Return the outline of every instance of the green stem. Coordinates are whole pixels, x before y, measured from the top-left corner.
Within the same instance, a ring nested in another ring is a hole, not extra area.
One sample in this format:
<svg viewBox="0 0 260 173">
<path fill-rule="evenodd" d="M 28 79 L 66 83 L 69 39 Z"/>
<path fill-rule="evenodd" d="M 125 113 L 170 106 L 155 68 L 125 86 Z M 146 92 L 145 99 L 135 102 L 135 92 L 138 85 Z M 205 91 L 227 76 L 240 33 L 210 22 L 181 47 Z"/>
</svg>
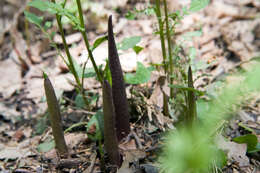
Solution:
<svg viewBox="0 0 260 173">
<path fill-rule="evenodd" d="M 83 37 L 84 41 L 85 44 L 91 61 L 98 78 L 99 81 L 102 85 L 103 78 L 99 71 L 95 61 L 94 58 L 94 57 L 90 48 L 90 45 L 88 40 L 87 35 L 85 31 L 85 27 L 83 16 L 81 4 L 80 0 L 75 1 L 77 2 L 78 9 L 80 22 L 81 27 L 84 28 L 83 32 L 81 29 L 80 31 Z"/>
<path fill-rule="evenodd" d="M 161 44 L 163 59 L 164 72 L 167 73 L 167 66 L 166 61 L 167 57 L 166 54 L 165 41 L 163 27 L 163 23 L 161 15 L 160 4 L 160 0 L 156 0 L 156 14 L 159 25 L 159 32 L 160 36 Z"/>
<path fill-rule="evenodd" d="M 163 0 L 164 4 L 165 19 L 166 25 L 166 33 L 168 45 L 168 49 L 169 65 L 169 70 L 170 76 L 169 74 L 170 80 L 170 84 L 173 84 L 173 76 L 172 78 L 173 72 L 173 66 L 172 51 L 171 39 L 170 32 L 169 24 L 168 13 L 167 4 L 166 0 Z M 172 87 L 170 90 L 170 97 L 173 98 L 174 91 Z"/>
<path fill-rule="evenodd" d="M 62 39 L 64 46 L 67 57 L 68 57 L 68 62 L 69 60 L 68 66 L 76 81 L 77 85 L 79 88 L 81 94 L 86 105 L 90 105 L 89 104 L 85 96 L 84 90 L 82 85 L 81 84 L 80 80 L 75 68 L 72 58 L 71 54 L 70 54 L 68 45 L 66 41 L 65 36 L 63 29 L 63 27 L 61 21 L 61 16 L 58 14 L 56 14 L 56 19 L 58 24 L 59 30 L 61 34 Z M 55 0 L 52 0 L 53 3 L 55 3 Z"/>
</svg>

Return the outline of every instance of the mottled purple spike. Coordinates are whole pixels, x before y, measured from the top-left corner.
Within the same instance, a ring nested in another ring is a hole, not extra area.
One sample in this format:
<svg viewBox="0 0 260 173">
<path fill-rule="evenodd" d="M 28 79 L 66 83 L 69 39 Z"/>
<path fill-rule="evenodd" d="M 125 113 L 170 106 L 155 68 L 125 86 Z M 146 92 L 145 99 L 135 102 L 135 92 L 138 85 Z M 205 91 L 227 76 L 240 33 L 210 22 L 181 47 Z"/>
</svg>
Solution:
<svg viewBox="0 0 260 173">
<path fill-rule="evenodd" d="M 186 120 L 187 124 L 193 125 L 192 124 L 195 122 L 197 118 L 196 101 L 196 97 L 194 91 L 188 91 L 188 106 L 187 106 L 188 108 Z M 194 88 L 193 82 L 192 71 L 191 67 L 189 65 L 188 74 L 188 87 L 190 88 Z"/>
<path fill-rule="evenodd" d="M 112 79 L 112 93 L 116 116 L 116 122 L 117 136 L 119 141 L 128 135 L 130 131 L 129 116 L 128 104 L 126 94 L 124 80 L 120 62 L 114 38 L 112 22 L 112 16 L 109 16 L 108 25 L 108 53 L 109 65 L 111 73 Z"/>
<path fill-rule="evenodd" d="M 103 102 L 104 122 L 104 143 L 106 151 L 108 154 L 108 158 L 109 156 L 110 163 L 120 166 L 120 157 L 118 147 L 118 142 L 115 125 L 115 113 L 114 108 L 112 95 L 112 91 L 109 83 L 105 80 L 103 82 Z"/>
<path fill-rule="evenodd" d="M 44 86 L 47 103 L 48 107 L 49 115 L 50 120 L 52 129 L 52 133 L 54 137 L 55 144 L 55 148 L 56 148 L 61 157 L 66 158 L 68 155 L 68 151 L 67 146 L 65 141 L 64 136 L 62 125 L 61 115 L 59 106 L 56 95 L 55 94 L 54 89 L 47 75 L 45 73 L 43 74 L 44 78 Z"/>
</svg>

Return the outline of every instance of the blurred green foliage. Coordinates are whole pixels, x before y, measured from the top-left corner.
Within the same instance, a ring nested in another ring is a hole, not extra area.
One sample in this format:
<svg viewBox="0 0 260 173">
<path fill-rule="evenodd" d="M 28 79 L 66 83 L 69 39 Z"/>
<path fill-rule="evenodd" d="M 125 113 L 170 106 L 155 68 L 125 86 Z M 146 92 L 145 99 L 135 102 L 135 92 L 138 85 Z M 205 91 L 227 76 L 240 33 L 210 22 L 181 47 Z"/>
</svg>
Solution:
<svg viewBox="0 0 260 173">
<path fill-rule="evenodd" d="M 207 102 L 202 101 L 198 102 L 198 107 L 207 105 L 204 111 L 199 111 L 201 120 L 191 128 L 183 128 L 176 131 L 170 132 L 166 140 L 164 152 L 161 157 L 160 160 L 163 171 L 169 173 L 197 173 L 210 172 L 210 168 L 212 167 L 213 161 L 223 162 L 223 156 L 218 154 L 217 146 L 214 143 L 214 137 L 217 132 L 217 130 L 222 121 L 229 118 L 236 110 L 236 105 L 240 104 L 243 99 L 253 93 L 260 91 L 260 82 L 259 78 L 260 72 L 259 63 L 249 71 L 243 73 L 237 74 L 241 80 L 230 83 L 225 83 L 224 88 L 217 95 L 215 99 Z M 245 137 L 239 137 L 235 140 L 244 143 L 248 143 L 249 149 L 258 146 L 252 135 L 248 141 L 249 136 Z"/>
</svg>

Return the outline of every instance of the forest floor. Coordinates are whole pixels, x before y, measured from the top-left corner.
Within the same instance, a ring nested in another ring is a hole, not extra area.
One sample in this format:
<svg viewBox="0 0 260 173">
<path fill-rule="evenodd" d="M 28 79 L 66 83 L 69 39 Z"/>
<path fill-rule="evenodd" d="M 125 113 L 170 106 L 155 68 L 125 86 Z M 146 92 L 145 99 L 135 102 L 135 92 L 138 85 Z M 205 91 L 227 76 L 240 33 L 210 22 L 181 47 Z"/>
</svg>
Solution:
<svg viewBox="0 0 260 173">
<path fill-rule="evenodd" d="M 0 172 L 18 172 L 22 173 L 37 172 L 55 172 L 59 170 L 63 172 L 99 172 L 99 160 L 98 147 L 87 135 L 95 133 L 95 129 L 87 129 L 86 125 L 91 115 L 95 115 L 102 108 L 101 87 L 97 80 L 93 77 L 84 79 L 84 87 L 91 99 L 92 111 L 85 110 L 82 102 L 77 96 L 73 77 L 55 49 L 51 47 L 49 41 L 38 28 L 31 24 L 26 23 L 23 11 L 27 9 L 25 0 L 0 0 L 0 141 Z M 175 42 L 181 41 L 185 33 L 202 30 L 202 36 L 194 37 L 182 49 L 182 56 L 189 54 L 189 49 L 192 45 L 196 50 L 195 67 L 199 69 L 194 75 L 197 80 L 194 84 L 196 89 L 209 92 L 214 95 L 215 89 L 224 78 L 228 83 L 238 79 L 227 75 L 239 69 L 248 69 L 252 58 L 260 55 L 260 0 L 211 0 L 210 4 L 203 10 L 185 16 L 177 26 L 175 32 Z M 162 93 L 157 92 L 160 87 L 157 81 L 161 74 L 157 71 L 153 71 L 149 82 L 139 85 L 127 85 L 127 91 L 131 112 L 131 136 L 127 141 L 120 144 L 120 148 L 124 151 L 124 168 L 120 172 L 159 172 L 159 164 L 157 160 L 162 144 L 161 135 L 167 130 L 175 128 L 173 124 L 175 120 L 162 114 L 162 106 L 163 98 Z M 130 9 L 146 9 L 148 1 L 106 0 L 84 1 L 83 8 L 85 12 L 87 32 L 91 43 L 97 38 L 106 34 L 107 30 L 107 17 L 112 14 L 116 41 L 120 42 L 125 38 L 135 36 L 141 36 L 141 42 L 137 45 L 144 48 L 138 55 L 132 50 L 120 51 L 120 59 L 123 71 L 127 73 L 136 71 L 136 63 L 140 62 L 147 66 L 162 62 L 161 43 L 158 35 L 153 34 L 158 24 L 156 17 L 139 14 L 135 20 L 129 20 L 124 17 Z M 47 115 L 47 107 L 43 85 L 42 71 L 46 72 L 52 82 L 61 105 L 64 129 L 81 122 L 64 136 L 72 154 L 69 160 L 59 160 L 53 147 L 52 134 Z M 225 131 L 229 139 L 248 133 L 248 129 L 260 139 L 260 92 L 241 104 L 238 112 L 234 112 L 237 116 L 229 121 Z M 229 142 L 226 149 L 228 153 L 228 162 L 222 171 L 226 173 L 231 172 L 260 172 L 260 152 L 248 155 L 246 145 Z M 76 62 L 81 65 L 87 60 L 87 54 L 81 34 L 73 29 L 69 24 L 65 24 L 65 31 L 71 53 Z M 102 43 L 93 53 L 98 65 L 105 65 L 107 56 L 107 43 Z M 178 10 L 189 3 L 188 1 L 169 0 L 168 5 L 169 11 Z M 64 55 L 62 42 L 59 34 L 55 33 L 54 40 Z M 53 21 L 54 16 L 30 9 L 35 13 Z M 57 32 L 57 25 L 53 22 L 55 26 L 50 30 Z M 90 60 L 85 67 L 91 68 Z M 201 78 L 200 74 L 207 74 Z"/>
</svg>

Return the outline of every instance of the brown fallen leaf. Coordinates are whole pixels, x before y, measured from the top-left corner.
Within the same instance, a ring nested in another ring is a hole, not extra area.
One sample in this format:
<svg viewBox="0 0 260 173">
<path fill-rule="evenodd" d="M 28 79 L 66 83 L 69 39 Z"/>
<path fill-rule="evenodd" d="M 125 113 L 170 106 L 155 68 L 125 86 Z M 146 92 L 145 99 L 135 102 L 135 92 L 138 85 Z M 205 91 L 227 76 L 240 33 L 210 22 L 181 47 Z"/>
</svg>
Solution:
<svg viewBox="0 0 260 173">
<path fill-rule="evenodd" d="M 5 98 L 10 97 L 15 91 L 20 89 L 22 85 L 22 79 L 21 75 L 19 75 L 21 71 L 20 72 L 20 67 L 10 58 L 4 61 L 1 61 L 0 66 L 1 81 L 0 84 L 0 92 L 3 96 Z M 5 68 L 7 67 L 13 67 L 11 68 Z"/>
<path fill-rule="evenodd" d="M 220 135 L 216 137 L 216 140 L 218 147 L 226 152 L 227 152 L 228 159 L 233 161 L 235 162 L 241 167 L 249 166 L 249 160 L 247 156 L 246 157 L 247 145 L 245 144 L 238 144 L 234 142 L 226 141 L 223 136 Z"/>
<path fill-rule="evenodd" d="M 138 162 L 140 158 L 141 159 L 142 159 L 146 157 L 146 153 L 142 150 L 129 150 L 124 152 L 125 157 L 121 167 L 118 171 L 118 173 L 135 173 L 136 171 L 135 169 L 131 167 L 130 169 L 129 165 L 130 163 L 134 162 Z"/>
<path fill-rule="evenodd" d="M 25 134 L 24 136 L 23 130 L 19 129 L 20 130 L 17 130 L 13 136 L 13 138 L 15 141 L 19 142 L 25 138 Z"/>
</svg>

